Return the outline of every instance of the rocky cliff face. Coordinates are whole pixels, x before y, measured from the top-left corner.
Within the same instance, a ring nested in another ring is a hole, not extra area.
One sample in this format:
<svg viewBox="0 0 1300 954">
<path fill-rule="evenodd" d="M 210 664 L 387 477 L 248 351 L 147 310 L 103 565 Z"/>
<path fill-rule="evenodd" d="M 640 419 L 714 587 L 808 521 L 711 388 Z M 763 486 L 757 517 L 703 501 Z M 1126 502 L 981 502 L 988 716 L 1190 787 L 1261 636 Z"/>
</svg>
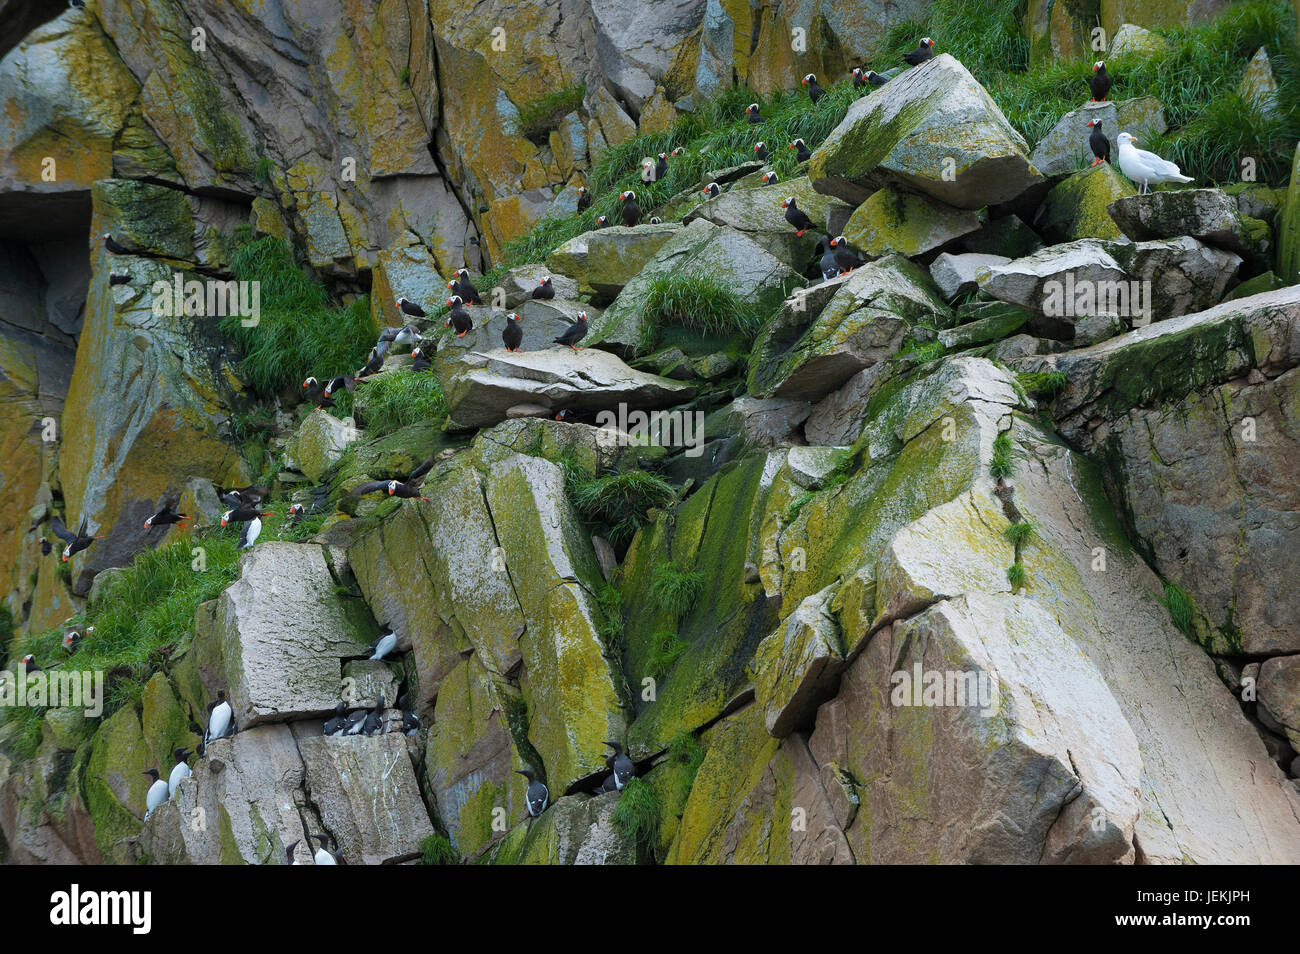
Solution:
<svg viewBox="0 0 1300 954">
<path fill-rule="evenodd" d="M 1300 184 L 1277 181 L 1140 194 L 1115 166 L 1081 160 L 1087 119 L 1159 136 L 1169 121 L 1156 95 L 1083 105 L 1028 140 L 966 65 L 945 51 L 876 89 L 854 91 L 848 70 L 877 60 L 890 28 L 931 15 L 930 3 L 561 0 L 530 3 L 88 1 L 84 8 L 0 2 L 0 527 L 1 657 L 106 675 L 105 711 L 39 705 L 0 708 L 0 859 L 21 863 L 288 863 L 294 843 L 321 832 L 349 863 L 1284 863 L 1300 861 L 1299 527 Z M 1207 21 L 1222 5 L 1030 4 L 1022 13 L 1033 61 L 1086 55 L 1086 25 L 1166 27 Z M 314 409 L 293 362 L 324 378 L 359 367 L 378 330 L 415 320 L 427 371 L 395 346 L 380 371 Z M 155 287 L 261 279 L 262 323 L 161 302 Z M 208 742 L 164 805 L 146 814 L 147 768 L 169 774 L 177 747 L 198 747 L 221 691 L 239 731 Z M 242 550 L 217 491 L 259 485 L 260 538 Z M 479 285 L 473 329 L 460 337 L 443 325 L 448 280 L 464 267 Z M 51 521 L 84 519 L 97 541 L 65 563 Z M 352 491 L 422 469 L 414 499 Z M 644 217 L 629 228 L 613 195 L 634 179 Z M 531 818 L 523 769 L 546 783 L 549 807 Z M 367 730 L 338 737 L 321 731 L 339 705 Z M 591 329 L 577 351 L 553 343 L 582 312 Z M 522 351 L 497 343 L 506 311 L 521 316 Z M 188 525 L 144 526 L 168 494 Z M 790 91 L 810 71 L 829 89 L 820 105 Z M 855 259 L 823 270 L 824 234 Z M 624 749 L 636 776 L 623 784 L 609 743 Z M 766 125 L 745 121 L 749 99 L 761 99 Z M 783 199 L 812 223 L 796 233 Z M 555 298 L 531 297 L 549 275 Z"/>
</svg>

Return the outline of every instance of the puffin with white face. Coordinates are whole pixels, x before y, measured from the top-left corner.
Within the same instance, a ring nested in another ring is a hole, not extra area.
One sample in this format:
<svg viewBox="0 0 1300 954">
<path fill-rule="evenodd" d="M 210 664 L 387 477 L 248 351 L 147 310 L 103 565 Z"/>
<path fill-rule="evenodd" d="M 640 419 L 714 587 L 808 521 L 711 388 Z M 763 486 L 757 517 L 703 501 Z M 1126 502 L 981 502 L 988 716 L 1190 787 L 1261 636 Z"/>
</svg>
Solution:
<svg viewBox="0 0 1300 954">
<path fill-rule="evenodd" d="M 903 58 L 905 62 L 912 66 L 916 66 L 932 58 L 933 54 L 934 41 L 929 37 L 924 37 L 916 50 L 904 54 Z"/>
<path fill-rule="evenodd" d="M 805 162 L 811 160 L 811 154 L 802 138 L 798 138 L 789 144 L 788 148 L 796 151 L 796 158 L 798 162 Z"/>
<path fill-rule="evenodd" d="M 802 84 L 808 87 L 809 94 L 811 101 L 814 105 L 825 95 L 825 91 L 818 83 L 815 74 L 809 73 L 803 77 Z"/>
<path fill-rule="evenodd" d="M 87 533 L 88 525 L 87 517 L 83 515 L 78 530 L 75 534 L 68 530 L 60 518 L 56 516 L 51 518 L 51 528 L 55 534 L 67 544 L 63 550 L 61 558 L 63 562 L 67 562 L 77 553 L 87 548 L 96 540 L 103 539 L 103 536 L 92 536 Z"/>
<path fill-rule="evenodd" d="M 1093 74 L 1089 81 L 1091 96 L 1090 102 L 1102 102 L 1106 100 L 1112 84 L 1112 79 L 1107 73 L 1104 61 L 1098 61 L 1093 64 Z"/>
<path fill-rule="evenodd" d="M 636 226 L 639 222 L 642 212 L 640 207 L 637 203 L 635 193 L 629 189 L 628 191 L 620 193 L 619 198 L 623 203 L 622 216 L 625 226 L 630 227 Z"/>
<path fill-rule="evenodd" d="M 764 122 L 764 118 L 761 116 L 759 104 L 755 103 L 751 103 L 746 109 L 745 113 L 748 121 L 752 125 L 756 125 Z"/>
<path fill-rule="evenodd" d="M 517 313 L 512 312 L 506 315 L 506 324 L 502 331 L 502 339 L 507 351 L 511 353 L 522 351 L 523 331 L 519 324 L 521 318 Z"/>
</svg>

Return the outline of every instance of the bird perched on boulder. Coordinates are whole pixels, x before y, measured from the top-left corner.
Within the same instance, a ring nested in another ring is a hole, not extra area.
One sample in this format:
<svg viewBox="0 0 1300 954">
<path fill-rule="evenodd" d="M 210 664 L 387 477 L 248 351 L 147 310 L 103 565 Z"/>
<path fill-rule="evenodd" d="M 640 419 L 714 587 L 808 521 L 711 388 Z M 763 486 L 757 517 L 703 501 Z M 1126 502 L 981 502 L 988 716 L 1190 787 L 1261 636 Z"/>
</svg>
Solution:
<svg viewBox="0 0 1300 954">
<path fill-rule="evenodd" d="M 808 87 L 809 94 L 811 102 L 815 104 L 825 95 L 825 91 L 818 83 L 815 74 L 809 73 L 802 78 L 802 84 Z"/>
<path fill-rule="evenodd" d="M 624 752 L 620 743 L 610 741 L 606 741 L 605 744 L 614 750 L 614 754 L 606 758 L 606 766 L 612 770 L 615 787 L 621 791 L 636 774 L 635 764 Z"/>
<path fill-rule="evenodd" d="M 322 734 L 326 736 L 332 736 L 340 734 L 346 723 L 346 706 L 341 700 L 336 706 L 334 716 L 324 722 L 322 729 Z"/>
<path fill-rule="evenodd" d="M 431 363 L 425 354 L 425 350 L 423 344 L 413 349 L 411 353 L 413 358 L 412 369 L 415 372 L 421 372 L 431 368 Z"/>
<path fill-rule="evenodd" d="M 382 728 L 383 714 L 386 708 L 386 700 L 384 694 L 380 693 L 375 707 L 368 712 L 364 721 L 361 733 L 368 736 L 380 734 Z M 381 644 L 391 637 L 394 646 L 396 642 L 396 636 L 390 633 L 385 637 L 381 637 Z M 370 660 L 382 659 L 377 648 L 376 654 L 371 656 Z"/>
<path fill-rule="evenodd" d="M 396 299 L 396 303 L 401 312 L 408 316 L 416 318 L 423 318 L 427 317 L 425 311 L 418 305 L 403 296 Z"/>
<path fill-rule="evenodd" d="M 147 791 L 145 821 L 149 818 L 153 811 L 168 801 L 169 793 L 168 783 L 160 778 L 157 768 L 151 768 L 142 773 L 152 778 L 152 783 Z"/>
<path fill-rule="evenodd" d="M 319 846 L 314 853 L 314 861 L 316 865 L 339 865 L 344 863 L 340 854 L 329 848 L 331 841 L 328 835 L 322 834 L 312 834 L 310 839 L 319 841 Z"/>
<path fill-rule="evenodd" d="M 591 205 L 593 200 L 589 192 L 584 185 L 577 188 L 578 199 L 577 197 L 577 211 L 583 211 Z"/>
<path fill-rule="evenodd" d="M 445 327 L 452 327 L 458 338 L 463 338 L 473 327 L 473 322 L 471 316 L 463 307 L 463 300 L 457 295 L 453 295 L 448 299 L 447 304 L 450 308 L 445 323 Z"/>
<path fill-rule="evenodd" d="M 637 225 L 639 223 L 641 212 L 640 206 L 637 204 L 634 191 L 629 190 L 619 194 L 619 199 L 623 202 L 622 215 L 625 226 L 630 227 Z"/>
<path fill-rule="evenodd" d="M 830 246 L 834 251 L 835 259 L 840 272 L 845 273 L 852 272 L 853 268 L 861 267 L 864 263 L 861 258 L 850 249 L 844 236 L 840 235 L 830 240 Z"/>
<path fill-rule="evenodd" d="M 481 295 L 470 279 L 470 274 L 467 269 L 461 268 L 455 274 L 455 279 L 446 286 L 452 290 L 454 295 L 459 296 L 464 303 L 471 304 L 482 304 Z"/>
<path fill-rule="evenodd" d="M 916 66 L 932 58 L 934 42 L 930 37 L 923 37 L 917 49 L 904 54 L 903 58 L 905 62 L 912 66 Z"/>
<path fill-rule="evenodd" d="M 538 817 L 546 810 L 549 800 L 549 792 L 547 786 L 535 777 L 535 773 L 530 769 L 525 769 L 515 772 L 525 777 L 528 782 L 525 798 L 528 814 L 534 818 Z"/>
<path fill-rule="evenodd" d="M 252 548 L 255 544 L 259 536 L 262 529 L 262 522 L 259 516 L 242 523 L 239 543 L 237 549 L 242 551 Z"/>
<path fill-rule="evenodd" d="M 751 103 L 745 110 L 748 121 L 752 126 L 764 122 L 764 118 L 761 116 L 759 104 L 755 103 Z"/>
<path fill-rule="evenodd" d="M 871 87 L 877 88 L 889 82 L 888 78 L 874 71 L 856 68 L 852 71 L 853 79 L 853 88 L 858 91 Z"/>
<path fill-rule="evenodd" d="M 584 350 L 576 346 L 577 342 L 583 339 L 587 333 L 588 327 L 588 314 L 584 311 L 579 311 L 574 322 L 570 324 L 560 336 L 554 339 L 554 343 L 568 346 L 575 351 Z"/>
<path fill-rule="evenodd" d="M 604 215 L 599 215 L 594 221 L 594 229 L 601 229 L 607 227 L 609 223 L 608 217 Z"/>
<path fill-rule="evenodd" d="M 112 254 L 132 254 L 131 250 L 114 240 L 111 233 L 106 233 L 101 237 L 107 251 Z"/>
<path fill-rule="evenodd" d="M 753 148 L 757 156 L 760 161 L 765 161 L 769 158 L 769 154 L 764 142 L 760 141 Z"/>
<path fill-rule="evenodd" d="M 519 324 L 521 318 L 516 312 L 506 314 L 506 323 L 502 331 L 502 339 L 507 351 L 511 353 L 522 351 L 523 331 Z"/>
<path fill-rule="evenodd" d="M 1090 102 L 1100 102 L 1105 101 L 1112 85 L 1112 79 L 1107 73 L 1104 61 L 1098 61 L 1093 64 L 1093 74 L 1089 81 L 1091 96 Z"/>
<path fill-rule="evenodd" d="M 762 178 L 762 182 L 766 185 L 775 184 L 779 179 L 778 174 L 774 171 L 764 172 Z"/>
<path fill-rule="evenodd" d="M 1093 129 L 1088 141 L 1090 148 L 1095 157 L 1091 165 L 1095 166 L 1103 162 L 1110 163 L 1110 143 L 1108 138 L 1102 130 L 1099 118 L 1088 121 L 1087 126 Z"/>
<path fill-rule="evenodd" d="M 784 218 L 796 229 L 796 235 L 801 238 L 806 231 L 815 225 L 804 212 L 797 207 L 795 197 L 789 196 L 782 201 L 781 206 L 786 210 Z"/>
<path fill-rule="evenodd" d="M 173 756 L 176 761 L 170 773 L 168 781 L 169 799 L 174 796 L 181 781 L 192 776 L 192 771 L 185 759 L 192 753 L 190 749 L 178 747 L 173 750 Z"/>
<path fill-rule="evenodd" d="M 824 279 L 833 279 L 839 274 L 839 267 L 835 257 L 834 250 L 831 245 L 831 240 L 829 236 L 823 236 L 818 242 L 818 248 L 823 249 L 823 253 L 819 261 L 819 269 Z"/>
<path fill-rule="evenodd" d="M 420 487 L 424 479 L 434 464 L 435 456 L 432 455 L 410 472 L 404 481 L 394 479 L 371 481 L 363 483 L 352 489 L 350 495 L 356 497 L 382 491 L 389 495 L 405 499 L 418 498 L 426 501 L 430 499 L 421 495 Z"/>
<path fill-rule="evenodd" d="M 553 300 L 555 296 L 555 292 L 550 275 L 543 277 L 539 282 L 538 287 L 534 288 L 531 293 L 532 300 Z"/>
<path fill-rule="evenodd" d="M 703 194 L 707 195 L 711 198 L 717 197 L 721 192 L 719 185 L 715 182 L 710 182 L 702 191 Z"/>
<path fill-rule="evenodd" d="M 1149 193 L 1152 185 L 1159 185 L 1171 182 L 1187 183 L 1193 181 L 1193 177 L 1183 175 L 1177 165 L 1148 151 L 1138 149 L 1132 145 L 1137 139 L 1127 132 L 1122 132 L 1117 136 L 1118 150 L 1118 164 L 1124 175 L 1136 184 L 1140 184 L 1142 194 Z"/>
<path fill-rule="evenodd" d="M 237 731 L 237 726 L 233 717 L 232 708 L 226 698 L 225 690 L 219 690 L 215 701 L 209 705 L 207 726 L 204 732 L 203 739 L 204 753 L 207 753 L 209 744 L 215 740 L 233 736 Z"/>
<path fill-rule="evenodd" d="M 805 162 L 811 160 L 811 153 L 808 149 L 803 139 L 799 138 L 790 143 L 788 148 L 796 151 L 796 158 L 798 162 Z"/>
<path fill-rule="evenodd" d="M 184 521 L 189 518 L 185 514 L 177 512 L 173 509 L 179 501 L 179 495 L 166 495 L 160 500 L 157 511 L 144 522 L 144 529 L 149 530 L 155 527 L 176 524 L 180 524 L 180 529 L 185 531 L 186 527 Z"/>
<path fill-rule="evenodd" d="M 96 540 L 103 539 L 103 536 L 92 536 L 87 533 L 88 525 L 87 517 L 83 515 L 78 530 L 75 534 L 68 530 L 62 521 L 56 516 L 51 517 L 51 528 L 55 534 L 67 544 L 62 552 L 61 561 L 66 562 L 77 553 L 87 548 Z"/>
</svg>

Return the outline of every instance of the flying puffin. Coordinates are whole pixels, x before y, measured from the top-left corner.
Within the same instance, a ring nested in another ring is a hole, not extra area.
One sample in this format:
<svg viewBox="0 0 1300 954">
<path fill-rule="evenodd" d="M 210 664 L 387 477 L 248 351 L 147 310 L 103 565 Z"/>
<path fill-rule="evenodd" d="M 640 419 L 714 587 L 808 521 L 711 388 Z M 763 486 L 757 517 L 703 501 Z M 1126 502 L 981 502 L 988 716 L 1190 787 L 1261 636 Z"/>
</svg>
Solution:
<svg viewBox="0 0 1300 954">
<path fill-rule="evenodd" d="M 419 328 L 412 323 L 401 327 L 386 327 L 381 332 L 376 347 L 381 349 L 386 353 L 394 347 L 403 348 L 411 346 L 419 337 Z"/>
<path fill-rule="evenodd" d="M 930 37 L 924 37 L 916 50 L 904 54 L 903 58 L 905 62 L 912 66 L 916 66 L 932 58 L 934 42 Z"/>
<path fill-rule="evenodd" d="M 861 267 L 864 263 L 856 254 L 849 249 L 846 239 L 842 234 L 830 240 L 829 244 L 834 251 L 834 257 L 840 272 L 851 273 L 854 268 Z"/>
<path fill-rule="evenodd" d="M 206 755 L 210 741 L 232 736 L 236 733 L 237 727 L 233 717 L 233 713 L 224 689 L 218 691 L 216 700 L 209 705 L 207 727 L 204 732 L 203 741 L 204 751 Z"/>
<path fill-rule="evenodd" d="M 636 774 L 635 764 L 623 751 L 622 746 L 616 742 L 607 741 L 603 744 L 610 746 L 614 751 L 614 755 L 607 757 L 606 764 L 612 770 L 615 787 L 621 791 Z"/>
<path fill-rule="evenodd" d="M 560 336 L 554 339 L 554 343 L 568 346 L 575 351 L 584 350 L 576 346 L 578 341 L 584 338 L 588 330 L 588 314 L 584 311 L 579 311 L 574 322 L 569 325 Z"/>
<path fill-rule="evenodd" d="M 149 530 L 156 526 L 164 526 L 172 524 L 180 524 L 181 531 L 187 529 L 184 521 L 189 518 L 185 514 L 176 512 L 174 508 L 179 500 L 179 495 L 166 495 L 159 501 L 159 509 L 144 522 L 144 529 Z"/>
<path fill-rule="evenodd" d="M 766 186 L 777 182 L 779 178 L 777 173 L 774 171 L 770 171 L 763 174 L 762 181 Z"/>
<path fill-rule="evenodd" d="M 760 114 L 759 104 L 755 103 L 751 103 L 745 110 L 748 121 L 752 126 L 764 122 L 764 118 Z"/>
<path fill-rule="evenodd" d="M 403 296 L 396 299 L 396 303 L 403 314 L 416 318 L 423 318 L 427 317 L 425 311 L 418 305 Z"/>
<path fill-rule="evenodd" d="M 1183 175 L 1177 165 L 1151 152 L 1134 148 L 1133 143 L 1137 139 L 1127 132 L 1122 132 L 1117 136 L 1118 150 L 1118 162 L 1121 172 L 1134 183 L 1141 185 L 1141 194 L 1150 193 L 1150 185 L 1159 185 L 1171 182 L 1187 183 L 1193 181 L 1193 177 Z"/>
<path fill-rule="evenodd" d="M 111 233 L 105 233 L 102 237 L 103 242 L 106 249 L 109 253 L 117 255 L 124 254 L 131 254 L 130 250 L 113 239 Z"/>
<path fill-rule="evenodd" d="M 578 196 L 577 203 L 577 211 L 583 211 L 591 205 L 593 200 L 589 192 L 585 186 L 578 186 L 577 191 Z"/>
<path fill-rule="evenodd" d="M 382 370 L 387 345 L 383 350 L 377 347 L 371 349 L 365 364 L 354 373 L 354 379 L 366 378 L 378 373 Z M 323 397 L 320 406 L 333 406 L 332 398 Z"/>
<path fill-rule="evenodd" d="M 470 279 L 470 273 L 466 268 L 460 268 L 455 274 L 455 281 L 447 287 L 452 289 L 454 294 L 460 297 L 465 304 L 482 304 L 480 293 Z"/>
<path fill-rule="evenodd" d="M 720 195 L 721 191 L 719 185 L 715 182 L 711 182 L 702 190 L 702 194 L 708 195 L 711 198 L 715 198 Z"/>
<path fill-rule="evenodd" d="M 192 771 L 186 761 L 187 756 L 193 753 L 185 747 L 176 747 L 173 752 L 176 763 L 172 769 L 168 780 L 169 798 L 174 796 L 180 783 L 184 778 L 192 777 Z"/>
<path fill-rule="evenodd" d="M 96 540 L 104 538 L 100 536 L 92 536 L 87 534 L 87 517 L 83 515 L 78 531 L 74 534 L 68 530 L 62 521 L 56 516 L 51 517 L 51 527 L 54 533 L 67 544 L 62 553 L 61 561 L 66 562 L 75 554 L 89 547 Z"/>
<path fill-rule="evenodd" d="M 759 160 L 765 161 L 769 158 L 769 153 L 764 142 L 760 141 L 753 148 Z"/>
<path fill-rule="evenodd" d="M 145 821 L 151 816 L 152 812 L 166 802 L 169 796 L 169 788 L 168 783 L 160 778 L 157 768 L 152 768 L 142 772 L 153 780 L 147 792 Z"/>
<path fill-rule="evenodd" d="M 218 491 L 218 498 L 232 508 L 247 507 L 254 507 L 262 501 L 268 494 L 268 488 L 261 486 L 250 486 L 240 489 L 229 489 Z"/>
<path fill-rule="evenodd" d="M 609 221 L 607 215 L 599 215 L 594 221 L 594 229 L 601 229 L 609 226 Z"/>
<path fill-rule="evenodd" d="M 829 236 L 822 236 L 817 245 L 824 250 L 819 262 L 819 268 L 824 279 L 831 279 L 839 275 L 839 269 Z"/>
<path fill-rule="evenodd" d="M 1105 102 L 1113 81 L 1106 71 L 1105 61 L 1098 61 L 1093 64 L 1093 75 L 1090 79 L 1089 83 L 1092 96 L 1090 102 Z"/>
<path fill-rule="evenodd" d="M 393 479 L 366 482 L 357 486 L 350 492 L 351 496 L 357 497 L 384 490 L 388 495 L 406 499 L 417 497 L 426 501 L 430 498 L 422 496 L 419 488 L 425 477 L 431 469 L 436 459 L 432 454 L 411 472 L 403 482 Z"/>
<path fill-rule="evenodd" d="M 260 512 L 256 506 L 244 504 L 228 510 L 222 514 L 220 525 L 224 527 L 231 523 L 244 522 L 250 522 L 261 516 L 271 516 L 272 512 Z"/>
<path fill-rule="evenodd" d="M 811 153 L 807 148 L 803 139 L 799 138 L 790 143 L 788 148 L 796 151 L 796 158 L 798 162 L 805 162 L 811 159 Z"/>
<path fill-rule="evenodd" d="M 818 83 L 815 74 L 810 73 L 805 76 L 801 82 L 808 87 L 811 102 L 815 104 L 825 95 L 825 91 Z"/>
<path fill-rule="evenodd" d="M 546 809 L 549 801 L 549 792 L 547 786 L 535 777 L 535 773 L 529 768 L 515 772 L 525 777 L 528 782 L 525 799 L 528 813 L 533 818 L 539 817 Z"/>
<path fill-rule="evenodd" d="M 523 338 L 523 333 L 519 323 L 521 319 L 517 313 L 512 312 L 506 315 L 506 323 L 502 333 L 502 339 L 507 351 L 511 353 L 522 351 L 521 345 Z"/>
<path fill-rule="evenodd" d="M 620 193 L 619 198 L 624 204 L 622 210 L 622 216 L 625 226 L 630 227 L 637 225 L 639 222 L 641 214 L 641 210 L 636 200 L 634 191 L 628 190 L 628 191 Z"/>
<path fill-rule="evenodd" d="M 547 275 L 540 280 L 538 287 L 532 290 L 531 297 L 534 300 L 552 300 L 555 296 L 555 291 L 553 286 L 551 277 Z"/>
<path fill-rule="evenodd" d="M 412 369 L 415 372 L 421 372 L 431 368 L 431 363 L 425 355 L 423 346 L 416 346 L 411 352 L 413 360 Z"/>
<path fill-rule="evenodd" d="M 781 204 L 786 211 L 784 217 L 796 230 L 796 235 L 801 238 L 808 229 L 812 228 L 814 224 L 804 212 L 797 207 L 795 198 L 791 196 L 784 199 Z"/>
<path fill-rule="evenodd" d="M 451 307 L 444 325 L 453 328 L 457 337 L 462 338 L 474 327 L 470 314 L 464 309 L 462 297 L 453 294 L 446 304 Z"/>
<path fill-rule="evenodd" d="M 320 846 L 315 850 L 313 858 L 316 865 L 338 865 L 343 863 L 341 856 L 335 851 L 329 849 L 330 839 L 328 835 L 322 834 L 314 834 L 310 836 L 312 840 L 319 840 Z"/>
<path fill-rule="evenodd" d="M 1095 119 L 1088 121 L 1087 126 L 1093 129 L 1088 141 L 1095 158 L 1091 165 L 1095 166 L 1103 162 L 1110 163 L 1110 145 L 1109 140 L 1102 130 L 1100 120 Z"/>
</svg>

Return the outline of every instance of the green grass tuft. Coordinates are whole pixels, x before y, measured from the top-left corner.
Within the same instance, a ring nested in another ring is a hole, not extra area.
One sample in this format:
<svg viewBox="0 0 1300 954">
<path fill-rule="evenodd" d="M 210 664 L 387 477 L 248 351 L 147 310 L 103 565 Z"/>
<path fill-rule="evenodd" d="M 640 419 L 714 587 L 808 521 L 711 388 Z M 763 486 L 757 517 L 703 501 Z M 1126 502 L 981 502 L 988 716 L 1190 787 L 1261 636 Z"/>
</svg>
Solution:
<svg viewBox="0 0 1300 954">
<path fill-rule="evenodd" d="M 273 171 L 275 167 L 272 159 L 263 155 L 257 159 L 253 167 L 253 176 L 257 181 L 267 185 L 271 184 Z"/>
<path fill-rule="evenodd" d="M 1163 586 L 1162 601 L 1169 613 L 1172 621 L 1177 629 L 1190 639 L 1195 640 L 1195 625 L 1196 609 L 1191 597 L 1180 587 L 1176 583 L 1165 582 Z"/>
<path fill-rule="evenodd" d="M 649 658 L 647 664 L 648 675 L 657 680 L 661 680 L 688 648 L 688 644 L 676 633 L 670 630 L 662 630 L 651 637 Z"/>
<path fill-rule="evenodd" d="M 671 740 L 668 747 L 668 759 L 669 763 L 680 767 L 675 793 L 674 813 L 680 815 L 683 811 L 696 777 L 705 757 L 705 748 L 693 733 L 683 731 Z"/>
<path fill-rule="evenodd" d="M 635 470 L 592 476 L 571 462 L 560 464 L 566 469 L 566 479 L 575 505 L 584 518 L 597 524 L 606 530 L 605 536 L 616 548 L 626 545 L 638 529 L 648 523 L 648 510 L 666 507 L 676 499 L 676 490 L 659 476 L 642 470 Z"/>
<path fill-rule="evenodd" d="M 434 834 L 425 838 L 420 845 L 422 865 L 455 865 L 459 863 L 460 857 L 449 838 L 441 834 Z"/>
<path fill-rule="evenodd" d="M 357 397 L 363 398 L 366 431 L 368 437 L 384 436 L 409 425 L 433 421 L 441 426 L 446 420 L 447 410 L 443 393 L 437 377 L 430 371 L 395 370 L 376 375 L 359 382 Z"/>
<path fill-rule="evenodd" d="M 1037 531 L 1037 525 L 1032 521 L 1026 520 L 1009 524 L 1003 531 L 1003 537 L 1017 549 L 1032 538 Z"/>
<path fill-rule="evenodd" d="M 690 610 L 703 591 L 704 579 L 702 572 L 682 572 L 671 564 L 662 563 L 654 566 L 651 588 L 652 597 L 662 610 L 680 616 Z"/>
<path fill-rule="evenodd" d="M 1065 372 L 1054 371 L 1052 372 L 1021 372 L 1016 374 L 1016 381 L 1026 393 L 1050 398 L 1063 389 L 1068 380 Z"/>
<path fill-rule="evenodd" d="M 722 335 L 740 334 L 750 339 L 757 331 L 763 318 L 754 306 L 713 276 L 672 273 L 655 277 L 648 286 L 640 308 L 644 326 L 642 346 L 647 350 L 654 347 L 662 328 L 669 325 L 687 328 L 705 334 Z"/>
<path fill-rule="evenodd" d="M 1012 456 L 1012 443 L 1009 431 L 1000 433 L 993 442 L 993 451 L 990 472 L 995 479 L 1003 479 L 1011 475 L 1014 469 L 1014 462 Z"/>
<path fill-rule="evenodd" d="M 625 837 L 632 838 L 643 853 L 647 854 L 652 851 L 657 839 L 661 817 L 661 807 L 654 787 L 640 777 L 633 777 L 620 793 L 619 801 L 612 816 L 613 823 Z"/>
<path fill-rule="evenodd" d="M 1006 576 L 1013 589 L 1013 591 L 1025 587 L 1028 578 L 1028 574 L 1024 564 L 1020 561 L 1015 561 L 1006 571 Z"/>
</svg>

